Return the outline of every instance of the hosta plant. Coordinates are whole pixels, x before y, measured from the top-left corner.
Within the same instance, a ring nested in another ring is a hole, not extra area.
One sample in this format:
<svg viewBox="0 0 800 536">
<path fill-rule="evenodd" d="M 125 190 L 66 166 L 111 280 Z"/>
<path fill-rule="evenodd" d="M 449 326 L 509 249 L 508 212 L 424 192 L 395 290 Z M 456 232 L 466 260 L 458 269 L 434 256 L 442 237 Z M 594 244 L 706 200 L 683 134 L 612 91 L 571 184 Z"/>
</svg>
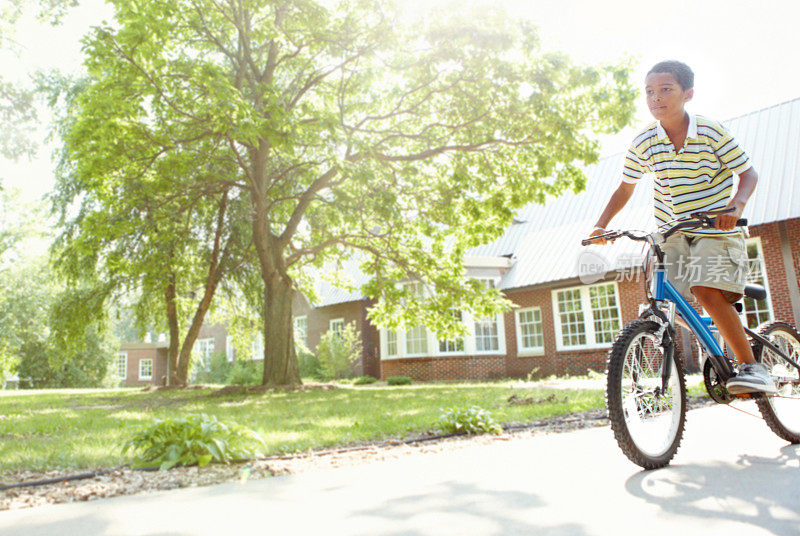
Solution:
<svg viewBox="0 0 800 536">
<path fill-rule="evenodd" d="M 216 417 L 203 414 L 191 414 L 181 418 L 158 419 L 151 425 L 140 429 L 132 439 L 123 444 L 123 454 L 132 451 L 138 454 L 133 466 L 149 466 L 158 465 L 162 471 L 178 465 L 206 465 L 212 461 L 223 462 L 254 457 L 260 455 L 258 447 L 264 445 L 262 438 L 255 432 L 238 424 L 218 421 Z"/>
</svg>

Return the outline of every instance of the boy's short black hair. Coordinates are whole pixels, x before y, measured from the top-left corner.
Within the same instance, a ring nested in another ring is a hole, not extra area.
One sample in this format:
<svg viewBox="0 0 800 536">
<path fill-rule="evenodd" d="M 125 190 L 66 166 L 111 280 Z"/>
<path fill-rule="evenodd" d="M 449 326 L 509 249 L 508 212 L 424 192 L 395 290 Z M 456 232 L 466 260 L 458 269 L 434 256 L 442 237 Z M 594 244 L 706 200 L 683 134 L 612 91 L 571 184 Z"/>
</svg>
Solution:
<svg viewBox="0 0 800 536">
<path fill-rule="evenodd" d="M 648 75 L 655 73 L 667 73 L 672 74 L 683 90 L 687 90 L 693 88 L 694 84 L 694 74 L 691 68 L 684 63 L 678 61 L 670 60 L 660 62 L 653 66 L 647 74 Z"/>
</svg>

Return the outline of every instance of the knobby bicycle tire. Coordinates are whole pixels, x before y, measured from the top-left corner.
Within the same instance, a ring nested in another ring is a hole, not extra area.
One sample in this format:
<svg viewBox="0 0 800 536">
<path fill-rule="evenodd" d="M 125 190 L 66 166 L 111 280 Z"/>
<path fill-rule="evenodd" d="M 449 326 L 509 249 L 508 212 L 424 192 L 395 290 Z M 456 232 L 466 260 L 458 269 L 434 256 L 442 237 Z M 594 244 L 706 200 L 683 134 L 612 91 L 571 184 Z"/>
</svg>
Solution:
<svg viewBox="0 0 800 536">
<path fill-rule="evenodd" d="M 638 319 L 626 325 L 618 336 L 610 352 L 607 367 L 608 373 L 606 395 L 606 400 L 611 426 L 620 449 L 634 463 L 646 469 L 653 469 L 667 466 L 680 446 L 685 425 L 686 411 L 688 401 L 687 397 L 684 370 L 677 351 L 673 352 L 673 373 L 677 378 L 678 397 L 677 401 L 680 405 L 677 426 L 670 428 L 671 437 L 665 434 L 667 446 L 662 452 L 649 453 L 640 448 L 630 431 L 626 417 L 622 393 L 626 359 L 629 349 L 640 335 L 648 334 L 654 337 L 659 328 L 657 322 Z"/>
<path fill-rule="evenodd" d="M 760 397 L 756 399 L 757 405 L 766 423 L 773 432 L 783 439 L 793 444 L 800 444 L 800 396 L 797 392 L 797 387 L 789 389 L 798 400 L 788 400 L 784 397 L 768 397 Z M 774 321 L 761 325 L 758 331 L 760 335 L 769 340 L 772 333 L 782 332 L 795 340 L 800 349 L 800 336 L 793 326 L 785 322 Z M 775 404 L 787 404 L 796 405 L 798 408 L 790 407 L 790 412 L 795 418 L 792 423 L 784 422 L 789 415 L 776 411 Z M 791 376 L 797 377 L 798 371 L 787 364 L 786 371 Z M 769 351 L 763 347 L 758 356 L 759 361 L 763 361 L 763 352 Z M 796 360 L 798 355 L 793 356 Z"/>
</svg>

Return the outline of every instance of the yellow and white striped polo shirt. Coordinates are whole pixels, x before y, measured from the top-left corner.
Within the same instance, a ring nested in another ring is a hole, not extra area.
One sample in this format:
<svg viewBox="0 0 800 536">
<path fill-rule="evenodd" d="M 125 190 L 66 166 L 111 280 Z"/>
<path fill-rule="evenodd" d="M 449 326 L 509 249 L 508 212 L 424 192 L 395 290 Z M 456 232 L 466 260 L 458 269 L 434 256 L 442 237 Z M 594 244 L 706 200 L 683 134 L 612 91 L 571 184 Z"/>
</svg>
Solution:
<svg viewBox="0 0 800 536">
<path fill-rule="evenodd" d="M 654 209 L 656 219 L 659 225 L 676 218 L 686 218 L 693 212 L 725 208 L 730 200 L 733 187 L 733 173 L 739 174 L 751 167 L 750 160 L 734 138 L 720 123 L 705 117 L 690 115 L 690 122 L 684 146 L 676 151 L 662 126 L 656 121 L 635 137 L 625 159 L 622 181 L 634 184 L 647 172 L 654 173 Z M 738 235 L 740 230 L 720 231 L 711 229 L 685 232 L 690 235 Z"/>
</svg>

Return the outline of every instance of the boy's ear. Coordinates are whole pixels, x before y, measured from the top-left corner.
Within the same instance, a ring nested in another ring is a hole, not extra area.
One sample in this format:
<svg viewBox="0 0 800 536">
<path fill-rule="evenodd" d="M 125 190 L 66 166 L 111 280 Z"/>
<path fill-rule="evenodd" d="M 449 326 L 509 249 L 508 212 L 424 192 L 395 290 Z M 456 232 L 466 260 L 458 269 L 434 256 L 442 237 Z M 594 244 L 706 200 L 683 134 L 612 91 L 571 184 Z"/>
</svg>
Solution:
<svg viewBox="0 0 800 536">
<path fill-rule="evenodd" d="M 690 101 L 693 97 L 693 88 L 691 88 L 685 92 L 684 102 L 686 102 Z"/>
</svg>

